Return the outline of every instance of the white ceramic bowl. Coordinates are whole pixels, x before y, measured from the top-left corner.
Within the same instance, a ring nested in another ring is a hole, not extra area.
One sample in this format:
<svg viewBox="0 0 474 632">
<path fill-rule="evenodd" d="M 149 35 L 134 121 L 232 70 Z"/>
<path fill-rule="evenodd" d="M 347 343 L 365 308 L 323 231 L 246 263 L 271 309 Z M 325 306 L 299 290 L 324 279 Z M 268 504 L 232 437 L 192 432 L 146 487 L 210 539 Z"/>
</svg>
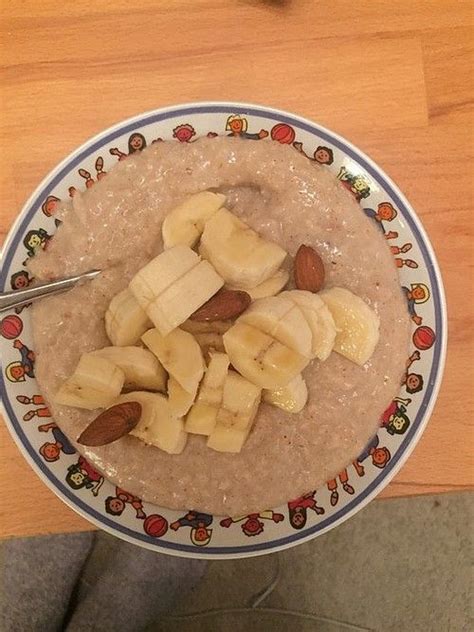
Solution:
<svg viewBox="0 0 474 632">
<path fill-rule="evenodd" d="M 403 387 L 382 419 L 376 441 L 380 451 L 368 450 L 361 455 L 358 469 L 350 464 L 337 480 L 324 487 L 277 508 L 237 519 L 189 512 L 179 512 L 143 502 L 141 506 L 90 469 L 63 442 L 63 449 L 43 448 L 61 439 L 58 428 L 47 428 L 51 421 L 34 378 L 28 376 L 32 366 L 27 351 L 32 349 L 32 340 L 29 309 L 2 314 L 0 344 L 2 355 L 0 382 L 6 424 L 24 456 L 43 481 L 66 503 L 97 526 L 130 542 L 166 553 L 182 556 L 219 559 L 257 555 L 290 547 L 327 531 L 356 513 L 387 485 L 408 457 L 419 439 L 434 405 L 443 372 L 447 334 L 445 301 L 441 277 L 432 248 L 419 220 L 402 193 L 381 169 L 350 143 L 336 134 L 303 118 L 267 107 L 237 103 L 196 103 L 164 108 L 136 116 L 100 133 L 73 152 L 47 176 L 28 200 L 8 236 L 3 249 L 1 286 L 5 291 L 29 282 L 23 263 L 32 252 L 30 239 L 34 233 L 44 245 L 55 230 L 54 213 L 55 200 L 67 197 L 72 189 L 88 186 L 136 147 L 157 139 L 191 142 L 203 135 L 239 133 L 255 140 L 268 136 L 275 142 L 294 143 L 312 159 L 324 163 L 358 199 L 383 232 L 393 234 L 388 243 L 392 246 L 411 245 L 404 253 L 393 249 L 399 267 L 400 283 L 406 288 L 413 325 L 412 351 L 420 355 L 413 368 L 412 388 Z M 108 498 L 119 495 L 120 516 L 107 512 Z M 76 490 L 69 485 L 71 472 L 78 472 L 83 485 Z M 418 285 L 424 289 L 423 299 L 412 299 L 411 290 Z M 198 542 L 195 537 L 197 529 L 207 529 L 207 537 Z M 28 369 L 22 379 L 16 379 L 21 371 L 10 370 L 22 364 Z"/>
</svg>

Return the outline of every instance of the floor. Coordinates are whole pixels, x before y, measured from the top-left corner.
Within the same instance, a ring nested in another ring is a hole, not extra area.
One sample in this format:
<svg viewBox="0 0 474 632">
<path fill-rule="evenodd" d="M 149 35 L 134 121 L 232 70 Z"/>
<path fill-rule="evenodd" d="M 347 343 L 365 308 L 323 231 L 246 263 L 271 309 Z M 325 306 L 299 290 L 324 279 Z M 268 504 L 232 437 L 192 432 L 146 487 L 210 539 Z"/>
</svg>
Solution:
<svg viewBox="0 0 474 632">
<path fill-rule="evenodd" d="M 178 604 L 173 615 L 150 626 L 147 632 L 168 632 L 191 629 L 195 632 L 257 632 L 269 630 L 273 632 L 336 632 L 350 630 L 457 632 L 474 629 L 473 590 L 473 552 L 474 494 L 462 493 L 406 499 L 376 501 L 340 527 L 310 542 L 278 554 L 242 560 L 210 562 L 205 576 L 194 590 Z M 107 561 L 119 547 L 131 546 L 100 532 L 96 538 L 95 548 L 87 563 L 78 596 L 79 600 L 99 578 Z"/>
<path fill-rule="evenodd" d="M 245 613 L 223 614 L 185 619 L 192 624 L 193 632 L 221 631 L 244 632 L 271 630 L 276 632 L 297 631 L 339 632 L 348 629 L 363 630 L 443 632 L 473 630 L 473 555 L 474 495 L 462 493 L 397 500 L 376 501 L 340 527 L 310 542 L 273 556 L 212 563 L 204 580 L 179 609 L 180 615 L 215 608 L 240 608 L 248 604 L 251 597 L 271 582 L 278 560 L 280 569 L 279 583 L 261 606 L 317 614 L 322 619 L 306 620 L 277 613 L 250 611 Z M 177 619 L 151 628 L 155 632 L 170 632 L 177 629 Z M 353 624 L 349 628 L 343 622 Z"/>
</svg>

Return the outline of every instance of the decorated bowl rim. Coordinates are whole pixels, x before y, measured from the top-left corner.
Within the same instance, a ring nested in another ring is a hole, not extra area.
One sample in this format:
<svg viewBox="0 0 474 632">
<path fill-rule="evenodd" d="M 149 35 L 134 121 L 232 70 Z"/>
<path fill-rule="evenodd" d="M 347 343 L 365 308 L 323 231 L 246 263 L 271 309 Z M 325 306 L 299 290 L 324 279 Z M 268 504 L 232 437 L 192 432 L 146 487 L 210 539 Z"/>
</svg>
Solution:
<svg viewBox="0 0 474 632">
<path fill-rule="evenodd" d="M 90 522 L 112 534 L 150 549 L 179 556 L 214 559 L 227 559 L 254 556 L 285 549 L 312 539 L 345 521 L 366 505 L 393 479 L 414 449 L 426 426 L 436 402 L 442 380 L 446 357 L 447 337 L 447 312 L 444 288 L 440 269 L 431 243 L 419 218 L 405 196 L 391 178 L 367 155 L 342 136 L 321 125 L 301 116 L 279 109 L 257 104 L 228 101 L 204 101 L 172 105 L 147 111 L 116 123 L 86 140 L 47 174 L 26 201 L 8 233 L 1 250 L 2 269 L 0 276 L 1 288 L 6 288 L 8 270 L 22 233 L 23 226 L 28 224 L 40 203 L 63 178 L 75 168 L 78 163 L 116 137 L 157 122 L 178 116 L 197 114 L 237 113 L 266 118 L 293 125 L 327 140 L 349 157 L 355 158 L 377 183 L 388 192 L 399 208 L 424 256 L 433 290 L 437 340 L 429 377 L 429 383 L 416 417 L 420 418 L 408 431 L 392 460 L 382 472 L 336 513 L 301 532 L 297 532 L 265 542 L 243 546 L 208 547 L 201 549 L 180 543 L 152 541 L 145 535 L 113 522 L 95 510 L 91 505 L 72 493 L 48 468 L 30 446 L 23 429 L 16 422 L 16 417 L 8 398 L 3 373 L 0 374 L 1 409 L 7 426 L 15 442 L 30 465 L 47 486 L 70 507 Z"/>
</svg>

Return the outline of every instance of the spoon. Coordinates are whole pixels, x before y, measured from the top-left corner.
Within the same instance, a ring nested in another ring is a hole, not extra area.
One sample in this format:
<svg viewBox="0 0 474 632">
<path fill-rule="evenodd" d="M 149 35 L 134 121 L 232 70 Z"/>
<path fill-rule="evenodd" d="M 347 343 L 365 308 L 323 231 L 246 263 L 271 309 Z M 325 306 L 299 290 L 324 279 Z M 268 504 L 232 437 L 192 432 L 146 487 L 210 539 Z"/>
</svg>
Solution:
<svg viewBox="0 0 474 632">
<path fill-rule="evenodd" d="M 93 270 L 88 272 L 75 276 L 38 285 L 20 290 L 8 292 L 0 293 L 0 312 L 16 307 L 20 307 L 44 297 L 57 294 L 65 291 L 75 286 L 80 281 L 93 279 L 100 274 L 101 270 Z"/>
</svg>

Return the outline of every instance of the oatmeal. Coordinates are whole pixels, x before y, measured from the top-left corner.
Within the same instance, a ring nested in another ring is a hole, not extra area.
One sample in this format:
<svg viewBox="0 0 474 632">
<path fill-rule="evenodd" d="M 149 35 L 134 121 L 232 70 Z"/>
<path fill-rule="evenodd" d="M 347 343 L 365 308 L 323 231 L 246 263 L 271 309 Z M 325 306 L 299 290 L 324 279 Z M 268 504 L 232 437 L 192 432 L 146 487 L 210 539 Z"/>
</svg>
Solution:
<svg viewBox="0 0 474 632">
<path fill-rule="evenodd" d="M 190 194 L 209 189 L 224 193 L 227 207 L 263 237 L 281 246 L 293 257 L 302 243 L 313 246 L 323 259 L 326 272 L 325 287 L 342 286 L 362 298 L 380 316 L 380 339 L 370 360 L 362 367 L 333 352 L 325 362 L 315 360 L 302 372 L 309 391 L 308 403 L 300 413 L 289 415 L 263 402 L 251 432 L 240 454 L 226 454 L 207 449 L 205 437 L 190 434 L 184 452 L 172 456 L 129 435 L 102 447 L 75 446 L 90 462 L 116 484 L 147 500 L 169 508 L 193 508 L 211 513 L 238 515 L 276 506 L 326 483 L 358 455 L 376 431 L 380 416 L 399 388 L 408 347 L 409 320 L 394 261 L 381 233 L 370 222 L 352 196 L 324 167 L 310 162 L 290 147 L 267 141 L 253 142 L 232 138 L 202 139 L 192 144 L 157 143 L 117 164 L 99 183 L 61 206 L 56 217 L 64 221 L 46 250 L 31 259 L 30 268 L 36 279 L 47 279 L 68 276 L 97 268 L 104 272 L 92 282 L 33 305 L 33 321 L 37 380 L 57 422 L 73 443 L 97 413 L 55 404 L 53 395 L 74 370 L 82 353 L 110 345 L 104 326 L 104 315 L 112 298 L 126 287 L 138 270 L 163 250 L 161 231 L 164 216 Z"/>
</svg>

